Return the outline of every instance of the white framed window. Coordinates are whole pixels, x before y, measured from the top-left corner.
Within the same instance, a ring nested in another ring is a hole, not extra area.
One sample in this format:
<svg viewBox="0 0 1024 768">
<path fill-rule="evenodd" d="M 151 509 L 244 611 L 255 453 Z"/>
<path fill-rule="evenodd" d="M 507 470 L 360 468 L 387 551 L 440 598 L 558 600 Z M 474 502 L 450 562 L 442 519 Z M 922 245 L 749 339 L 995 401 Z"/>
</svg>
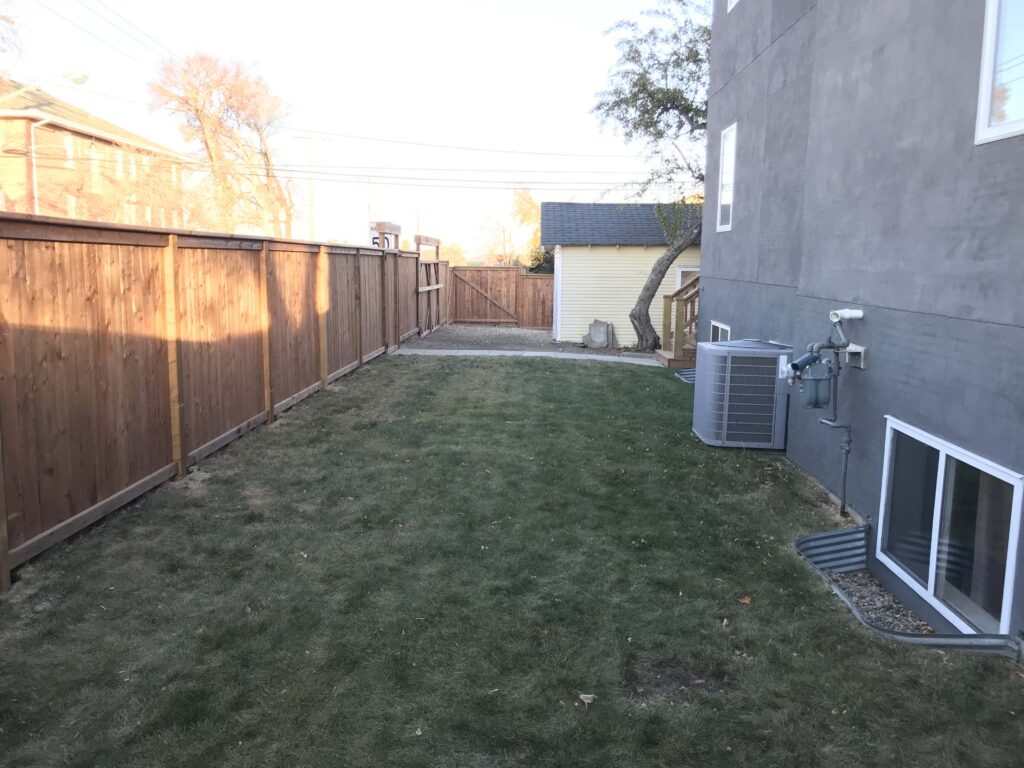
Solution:
<svg viewBox="0 0 1024 768">
<path fill-rule="evenodd" d="M 876 546 L 876 558 L 963 633 L 1008 634 L 1016 569 L 1024 477 L 888 415 Z"/>
<path fill-rule="evenodd" d="M 675 289 L 677 290 L 682 287 L 683 283 L 692 278 L 695 274 L 699 273 L 699 267 L 691 266 L 679 266 L 676 268 Z"/>
<path fill-rule="evenodd" d="M 727 13 L 731 11 L 735 6 L 737 4 L 738 0 L 727 0 Z"/>
<path fill-rule="evenodd" d="M 128 173 L 130 179 L 135 180 L 137 177 L 137 170 L 136 157 L 133 155 L 129 156 Z"/>
<path fill-rule="evenodd" d="M 710 337 L 710 341 L 713 342 L 727 341 L 731 340 L 731 327 L 717 321 L 711 321 Z"/>
<path fill-rule="evenodd" d="M 730 231 L 733 219 L 734 189 L 737 123 L 733 123 L 721 132 L 720 141 L 720 155 L 718 197 L 717 232 Z"/>
<path fill-rule="evenodd" d="M 64 164 L 65 167 L 74 167 L 74 161 L 75 157 L 74 148 L 74 137 L 70 134 L 64 134 L 63 140 L 65 157 Z"/>
<path fill-rule="evenodd" d="M 1024 133 L 1024 0 L 986 0 L 977 122 L 975 143 L 979 144 Z"/>
<path fill-rule="evenodd" d="M 124 178 L 124 157 L 123 150 L 117 148 L 115 156 L 115 172 L 116 178 L 120 179 Z"/>
</svg>

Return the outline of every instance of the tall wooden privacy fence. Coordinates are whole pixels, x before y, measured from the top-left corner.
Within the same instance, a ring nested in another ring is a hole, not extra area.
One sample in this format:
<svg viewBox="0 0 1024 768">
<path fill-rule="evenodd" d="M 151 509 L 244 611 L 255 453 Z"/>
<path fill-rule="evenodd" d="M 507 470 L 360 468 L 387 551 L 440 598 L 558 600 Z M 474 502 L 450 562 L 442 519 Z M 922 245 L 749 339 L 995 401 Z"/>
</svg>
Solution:
<svg viewBox="0 0 1024 768">
<path fill-rule="evenodd" d="M 447 322 L 446 262 L 420 262 L 416 254 L 376 249 L 95 225 L 0 215 L 0 455 L 0 587 L 7 586 L 11 569 L 167 479 L 349 371 L 393 348 L 428 322 L 430 330 Z"/>
<path fill-rule="evenodd" d="M 453 296 L 452 323 L 506 324 L 533 329 L 551 329 L 553 322 L 553 276 L 544 274 L 526 274 L 518 267 L 451 267 Z"/>
</svg>

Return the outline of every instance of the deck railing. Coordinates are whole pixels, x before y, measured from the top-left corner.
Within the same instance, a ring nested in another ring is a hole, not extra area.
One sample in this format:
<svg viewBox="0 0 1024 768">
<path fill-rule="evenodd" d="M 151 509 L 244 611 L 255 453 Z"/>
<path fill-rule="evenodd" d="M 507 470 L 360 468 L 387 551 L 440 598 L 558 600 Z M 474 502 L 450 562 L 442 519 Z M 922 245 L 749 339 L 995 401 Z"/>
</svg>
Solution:
<svg viewBox="0 0 1024 768">
<path fill-rule="evenodd" d="M 662 349 L 671 352 L 673 357 L 681 357 L 684 347 L 693 346 L 696 340 L 700 282 L 700 273 L 697 273 L 685 280 L 679 288 L 671 294 L 663 296 L 663 316 Z"/>
</svg>

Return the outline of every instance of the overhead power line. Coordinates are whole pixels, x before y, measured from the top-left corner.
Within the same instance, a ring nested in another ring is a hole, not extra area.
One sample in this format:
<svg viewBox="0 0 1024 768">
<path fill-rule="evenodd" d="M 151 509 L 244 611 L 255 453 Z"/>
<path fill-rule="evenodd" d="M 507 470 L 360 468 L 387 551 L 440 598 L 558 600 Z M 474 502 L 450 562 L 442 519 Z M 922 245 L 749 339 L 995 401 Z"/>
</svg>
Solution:
<svg viewBox="0 0 1024 768">
<path fill-rule="evenodd" d="M 114 45 L 109 41 L 101 37 L 75 21 L 61 13 L 55 10 L 40 0 L 36 0 L 37 5 L 41 7 L 87 35 L 98 41 L 98 42 L 132 61 L 141 65 L 145 65 L 142 61 L 133 55 Z"/>
<path fill-rule="evenodd" d="M 369 181 L 374 182 L 408 181 L 417 182 L 455 182 L 469 185 L 488 184 L 502 184 L 514 187 L 557 188 L 608 186 L 640 184 L 635 173 L 629 174 L 634 178 L 584 178 L 534 179 L 510 177 L 492 178 L 469 178 L 447 175 L 409 175 L 426 169 L 391 167 L 362 167 L 334 166 L 344 170 L 330 170 L 328 166 L 316 166 L 279 164 L 273 166 L 272 171 L 277 177 L 307 180 L 351 179 L 361 182 Z M 148 167 L 175 166 L 180 168 L 204 171 L 210 171 L 210 162 L 203 160 L 183 160 L 147 155 Z M 240 176 L 259 178 L 266 177 L 262 164 L 233 162 L 220 163 L 220 166 Z M 106 154 L 94 158 L 84 154 L 75 160 L 85 165 L 94 163 L 107 169 L 120 167 L 127 172 L 127 161 L 118 162 L 116 157 Z M 59 151 L 53 152 L 39 151 L 36 158 L 65 162 L 67 156 Z M 452 169 L 440 168 L 430 171 L 434 173 L 485 172 L 474 169 Z M 398 175 L 363 172 L 359 170 L 384 170 L 407 171 Z M 522 172 L 517 169 L 508 169 L 512 172 Z M 140 162 L 138 167 L 146 167 Z"/>
<path fill-rule="evenodd" d="M 84 0 L 79 0 L 79 4 L 90 13 L 97 18 L 138 45 L 142 47 L 159 58 L 161 58 L 165 55 L 155 49 L 152 45 L 139 37 L 106 15 L 84 2 Z"/>
<path fill-rule="evenodd" d="M 352 140 L 404 145 L 449 150 L 488 153 L 539 156 L 587 158 L 622 159 L 637 159 L 633 155 L 573 153 L 542 151 L 532 151 L 512 149 L 476 147 L 472 146 L 441 144 L 405 140 L 389 139 L 286 126 L 286 129 L 299 136 L 308 135 L 334 137 Z"/>
<path fill-rule="evenodd" d="M 122 15 L 117 11 L 109 6 L 102 0 L 95 0 L 98 4 L 146 37 L 165 51 L 169 55 L 173 58 L 180 58 L 177 53 L 158 38 L 149 33 L 147 30 L 141 27 Z"/>
</svg>

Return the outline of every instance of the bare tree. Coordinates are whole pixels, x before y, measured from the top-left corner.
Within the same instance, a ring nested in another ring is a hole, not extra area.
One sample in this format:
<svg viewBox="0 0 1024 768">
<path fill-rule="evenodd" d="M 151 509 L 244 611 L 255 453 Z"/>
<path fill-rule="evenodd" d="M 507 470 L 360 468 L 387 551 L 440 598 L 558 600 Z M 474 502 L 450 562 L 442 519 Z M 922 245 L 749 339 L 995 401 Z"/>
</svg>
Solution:
<svg viewBox="0 0 1024 768">
<path fill-rule="evenodd" d="M 704 182 L 704 149 L 707 125 L 708 78 L 711 30 L 709 0 L 663 0 L 661 7 L 645 14 L 646 24 L 623 20 L 613 30 L 621 35 L 617 45 L 621 56 L 611 72 L 609 88 L 600 94 L 594 110 L 603 123 L 615 123 L 627 142 L 642 141 L 650 158 L 657 166 L 639 190 L 642 195 L 655 186 L 669 185 L 674 201 L 683 202 L 701 196 Z M 662 343 L 650 319 L 650 305 L 670 266 L 683 251 L 701 238 L 701 219 L 678 214 L 676 206 L 664 206 L 659 212 L 670 245 L 654 264 L 630 314 L 640 350 L 653 351 Z"/>
<path fill-rule="evenodd" d="M 167 61 L 162 65 L 158 79 L 149 86 L 157 105 L 183 118 L 182 132 L 186 140 L 199 144 L 209 166 L 217 221 L 233 230 L 242 222 L 257 225 L 266 233 L 286 237 L 291 236 L 294 206 L 290 190 L 276 174 L 270 138 L 282 112 L 282 101 L 271 93 L 264 78 L 245 71 L 240 63 L 225 63 L 207 54 L 197 54 L 187 58 Z"/>
</svg>

